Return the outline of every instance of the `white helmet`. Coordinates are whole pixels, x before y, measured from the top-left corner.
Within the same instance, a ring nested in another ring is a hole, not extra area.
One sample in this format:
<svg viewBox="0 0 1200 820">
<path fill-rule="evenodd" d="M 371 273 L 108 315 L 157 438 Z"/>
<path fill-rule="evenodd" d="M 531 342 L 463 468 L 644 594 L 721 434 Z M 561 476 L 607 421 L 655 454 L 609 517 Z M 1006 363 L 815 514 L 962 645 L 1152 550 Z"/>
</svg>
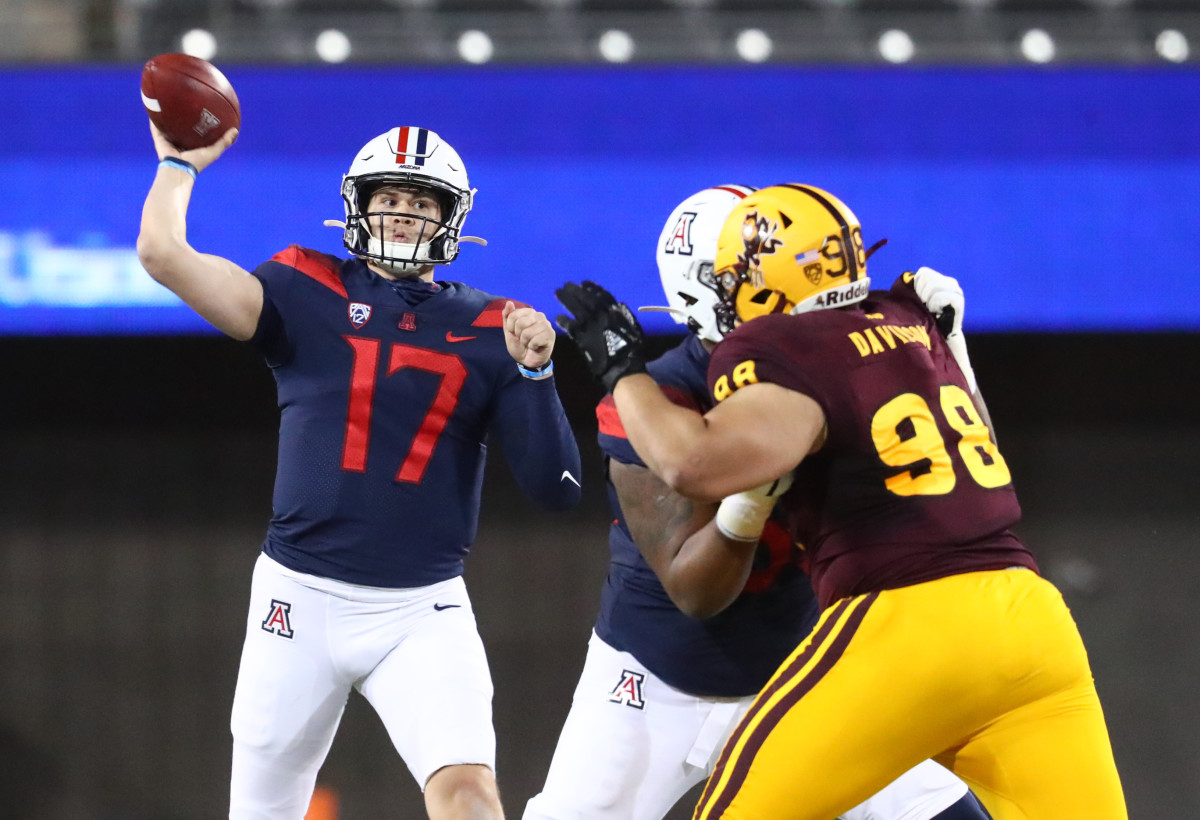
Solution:
<svg viewBox="0 0 1200 820">
<path fill-rule="evenodd" d="M 726 219 L 738 203 L 757 189 L 740 185 L 723 185 L 709 188 L 692 195 L 678 205 L 667 220 L 658 240 L 657 261 L 660 278 L 669 307 L 643 307 L 639 310 L 669 312 L 677 324 L 684 324 L 701 338 L 713 342 L 719 342 L 723 337 L 716 320 L 717 291 L 699 281 L 702 270 L 711 278 L 716 256 L 719 235 Z"/>
<path fill-rule="evenodd" d="M 344 228 L 344 245 L 352 253 L 395 273 L 407 274 L 427 265 L 449 263 L 457 257 L 460 241 L 486 242 L 477 238 L 461 236 L 462 225 L 473 204 L 474 190 L 470 188 L 464 164 L 456 151 L 433 131 L 424 128 L 406 126 L 395 128 L 371 140 L 358 152 L 342 182 L 341 192 L 345 211 L 345 222 L 326 221 L 326 225 Z M 387 184 L 419 187 L 430 190 L 441 204 L 441 220 L 427 219 L 420 244 L 385 242 L 370 233 L 365 211 L 375 190 Z"/>
</svg>

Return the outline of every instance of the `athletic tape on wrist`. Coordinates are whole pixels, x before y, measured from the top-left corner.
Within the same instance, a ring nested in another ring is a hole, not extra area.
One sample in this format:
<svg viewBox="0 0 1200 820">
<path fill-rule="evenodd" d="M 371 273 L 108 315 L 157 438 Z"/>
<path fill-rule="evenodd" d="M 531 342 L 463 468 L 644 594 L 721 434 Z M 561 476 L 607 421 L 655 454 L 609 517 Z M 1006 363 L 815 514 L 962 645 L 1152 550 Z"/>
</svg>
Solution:
<svg viewBox="0 0 1200 820">
<path fill-rule="evenodd" d="M 740 493 L 726 497 L 720 504 L 715 517 L 717 526 L 721 533 L 730 539 L 747 542 L 759 540 L 773 508 L 775 500 L 752 496 L 746 493 Z"/>
</svg>

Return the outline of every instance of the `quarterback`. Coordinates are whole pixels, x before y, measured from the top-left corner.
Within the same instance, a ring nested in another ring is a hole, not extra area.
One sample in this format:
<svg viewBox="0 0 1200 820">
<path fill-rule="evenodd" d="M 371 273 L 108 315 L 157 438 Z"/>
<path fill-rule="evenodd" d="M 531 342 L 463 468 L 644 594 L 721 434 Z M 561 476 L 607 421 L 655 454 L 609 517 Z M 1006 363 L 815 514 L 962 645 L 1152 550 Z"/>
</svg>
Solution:
<svg viewBox="0 0 1200 820">
<path fill-rule="evenodd" d="M 180 153 L 151 126 L 160 164 L 143 210 L 138 250 L 145 269 L 218 329 L 260 350 L 276 379 L 281 417 L 273 513 L 254 572 L 232 719 L 231 819 L 302 818 L 351 691 L 356 688 L 374 708 L 423 793 L 430 818 L 501 818 L 496 783 L 491 677 L 462 574 L 464 558 L 476 533 L 487 434 L 498 435 L 517 481 L 531 498 L 552 509 L 567 509 L 579 500 L 579 454 L 553 380 L 554 329 L 542 313 L 454 281 L 434 281 L 434 269 L 455 260 L 474 196 L 460 155 L 432 130 L 399 126 L 371 140 L 356 154 L 342 181 L 344 259 L 292 245 L 249 273 L 228 259 L 195 251 L 186 241 L 186 211 L 195 180 L 237 137 L 232 131 L 214 146 Z"/>
<path fill-rule="evenodd" d="M 789 534 L 804 547 L 821 613 L 818 623 L 768 681 L 724 747 L 695 813 L 697 818 L 826 820 L 848 810 L 921 761 L 931 757 L 962 777 L 997 820 L 1126 818 L 1125 804 L 1090 667 L 1077 629 L 1058 591 L 1040 576 L 1030 551 L 1010 530 L 1020 516 L 1011 476 L 976 400 L 957 310 L 945 338 L 906 274 L 888 291 L 870 291 L 861 226 L 852 211 L 832 194 L 811 186 L 791 184 L 762 189 L 736 205 L 721 230 L 713 271 L 699 274 L 716 295 L 716 322 L 727 337 L 713 351 L 706 382 L 715 406 L 704 414 L 672 403 L 646 372 L 640 328 L 626 307 L 593 282 L 563 287 L 560 298 L 573 315 L 559 320 L 611 391 L 627 438 L 648 467 L 678 494 L 719 505 L 714 524 L 729 537 L 747 537 L 770 512 L 769 487 L 789 473 L 793 484 L 779 501 Z"/>
</svg>

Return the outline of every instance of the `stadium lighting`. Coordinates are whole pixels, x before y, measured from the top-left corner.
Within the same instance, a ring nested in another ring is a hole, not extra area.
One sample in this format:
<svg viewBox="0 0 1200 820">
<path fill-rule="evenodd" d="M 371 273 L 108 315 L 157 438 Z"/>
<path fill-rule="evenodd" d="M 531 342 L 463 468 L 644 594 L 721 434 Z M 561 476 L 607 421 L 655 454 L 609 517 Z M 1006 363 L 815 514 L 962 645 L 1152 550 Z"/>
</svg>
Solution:
<svg viewBox="0 0 1200 820">
<path fill-rule="evenodd" d="M 478 30 L 467 30 L 460 35 L 457 42 L 457 49 L 461 59 L 474 64 L 481 64 L 489 62 L 494 54 L 494 46 L 492 40 L 485 32 Z"/>
<path fill-rule="evenodd" d="M 349 38 L 342 31 L 335 29 L 327 29 L 319 34 L 315 41 L 315 49 L 319 57 L 327 63 L 340 63 L 345 61 L 351 53 L 351 44 Z"/>
<path fill-rule="evenodd" d="M 770 37 L 760 29 L 747 29 L 740 32 L 736 38 L 735 45 L 738 54 L 744 61 L 757 63 L 763 62 L 769 58 L 773 50 L 773 43 Z"/>
<path fill-rule="evenodd" d="M 889 62 L 898 64 L 907 62 L 913 57 L 915 50 L 913 40 L 905 31 L 897 29 L 885 31 L 880 37 L 878 43 L 878 50 L 882 57 Z"/>
<path fill-rule="evenodd" d="M 626 32 L 616 29 L 607 31 L 599 38 L 598 47 L 602 56 L 610 62 L 622 63 L 628 61 L 632 58 L 635 48 L 633 38 Z"/>
<path fill-rule="evenodd" d="M 1041 29 L 1031 29 L 1024 34 L 1021 40 L 1021 52 L 1029 61 L 1037 63 L 1047 63 L 1053 60 L 1055 56 L 1055 44 L 1051 36 L 1045 31 Z"/>
<path fill-rule="evenodd" d="M 217 40 L 212 33 L 204 29 L 197 28 L 186 32 L 181 38 L 181 49 L 185 54 L 205 60 L 209 60 L 217 54 Z"/>
<path fill-rule="evenodd" d="M 1185 35 L 1180 31 L 1173 29 L 1168 29 L 1159 33 L 1155 42 L 1155 47 L 1159 56 L 1166 60 L 1177 63 L 1185 62 L 1189 56 L 1189 44 Z"/>
</svg>

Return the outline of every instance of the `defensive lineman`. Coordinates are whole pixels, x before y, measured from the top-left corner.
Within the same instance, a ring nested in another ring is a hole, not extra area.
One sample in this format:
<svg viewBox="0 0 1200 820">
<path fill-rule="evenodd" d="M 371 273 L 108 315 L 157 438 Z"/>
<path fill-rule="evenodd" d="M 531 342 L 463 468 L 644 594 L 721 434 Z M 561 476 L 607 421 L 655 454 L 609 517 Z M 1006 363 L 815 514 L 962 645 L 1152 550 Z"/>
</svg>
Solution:
<svg viewBox="0 0 1200 820">
<path fill-rule="evenodd" d="M 432 818 L 502 818 L 495 780 L 490 674 L 461 572 L 476 530 L 487 433 L 498 434 L 517 480 L 532 498 L 551 509 L 567 509 L 579 500 L 579 454 L 555 389 L 551 357 L 556 333 L 542 313 L 455 282 L 433 280 L 434 267 L 454 261 L 474 196 L 460 156 L 432 130 L 397 127 L 365 144 L 343 179 L 345 260 L 293 245 L 250 273 L 227 259 L 195 251 L 186 241 L 186 210 L 196 176 L 234 142 L 233 130 L 213 146 L 180 153 L 151 126 L 160 166 L 144 206 L 138 249 L 144 267 L 219 330 L 262 351 L 277 380 L 281 420 L 273 516 L 254 573 L 246 635 L 231 721 L 234 740 L 230 818 L 302 818 L 351 689 L 358 689 L 373 706 L 424 795 Z"/>
</svg>

